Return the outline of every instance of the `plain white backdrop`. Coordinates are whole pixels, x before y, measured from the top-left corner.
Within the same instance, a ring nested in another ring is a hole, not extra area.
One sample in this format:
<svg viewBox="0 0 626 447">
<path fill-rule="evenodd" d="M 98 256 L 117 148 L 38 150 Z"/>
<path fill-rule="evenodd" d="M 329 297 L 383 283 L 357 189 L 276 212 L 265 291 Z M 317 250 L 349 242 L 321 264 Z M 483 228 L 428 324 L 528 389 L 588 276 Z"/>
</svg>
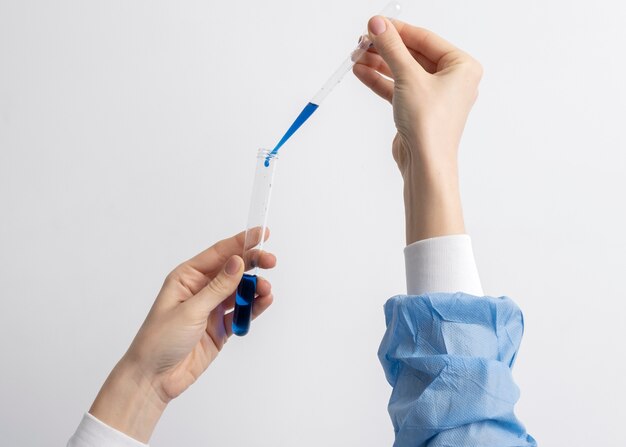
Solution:
<svg viewBox="0 0 626 447">
<path fill-rule="evenodd" d="M 384 0 L 318 1 L 65 1 L 0 0 L 0 444 L 15 446 L 64 445 L 110 370 L 129 344 L 170 269 L 217 240 L 244 229 L 257 147 L 270 147 L 353 46 L 370 16 L 384 6 Z M 542 446 L 625 446 L 624 278 L 625 274 L 626 110 L 626 5 L 617 1 L 405 1 L 402 19 L 432 29 L 475 56 L 485 68 L 480 97 L 469 120 L 461 149 L 461 176 L 466 220 L 487 294 L 512 296 L 525 311 L 526 332 L 514 374 L 523 394 L 516 412 Z M 273 235 L 268 247 L 279 256 L 278 268 L 266 275 L 273 281 L 276 303 L 244 339 L 232 339 L 202 379 L 168 408 L 151 442 L 155 446 L 392 446 L 393 430 L 385 409 L 390 390 L 375 355 L 384 329 L 382 306 L 387 297 L 404 292 L 402 185 L 389 149 L 394 132 L 390 107 L 349 75 L 284 149 L 277 172 L 270 221 Z"/>
</svg>

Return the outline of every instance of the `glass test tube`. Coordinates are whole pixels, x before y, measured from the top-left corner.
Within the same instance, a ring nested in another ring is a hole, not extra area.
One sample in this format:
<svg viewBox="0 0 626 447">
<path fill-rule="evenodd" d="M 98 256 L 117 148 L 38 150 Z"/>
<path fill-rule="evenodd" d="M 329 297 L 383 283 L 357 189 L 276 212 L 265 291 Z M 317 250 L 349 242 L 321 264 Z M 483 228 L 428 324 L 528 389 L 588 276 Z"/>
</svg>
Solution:
<svg viewBox="0 0 626 447">
<path fill-rule="evenodd" d="M 235 335 L 242 336 L 248 333 L 252 316 L 253 305 L 256 292 L 257 276 L 259 268 L 258 263 L 259 256 L 263 249 L 263 244 L 266 238 L 267 219 L 275 170 L 278 159 L 276 154 L 271 154 L 271 150 L 259 149 L 256 161 L 256 168 L 245 236 L 243 259 L 251 273 L 245 273 L 237 289 L 233 317 L 232 330 Z"/>
</svg>

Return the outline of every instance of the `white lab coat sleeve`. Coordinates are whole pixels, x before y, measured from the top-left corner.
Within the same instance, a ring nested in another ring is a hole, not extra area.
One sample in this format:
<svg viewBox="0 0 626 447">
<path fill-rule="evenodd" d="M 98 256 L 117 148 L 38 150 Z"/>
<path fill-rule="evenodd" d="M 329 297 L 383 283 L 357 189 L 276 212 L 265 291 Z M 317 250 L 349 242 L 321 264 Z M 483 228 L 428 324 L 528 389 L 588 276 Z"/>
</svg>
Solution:
<svg viewBox="0 0 626 447">
<path fill-rule="evenodd" d="M 407 295 L 421 295 L 426 293 L 445 292 L 449 293 L 462 292 L 472 295 L 480 296 L 484 295 L 473 252 L 470 235 L 460 234 L 430 238 L 415 242 L 405 247 L 404 251 L 406 272 L 407 290 Z"/>
<path fill-rule="evenodd" d="M 86 413 L 73 435 L 68 442 L 67 447 L 147 447 L 147 444 L 142 443 L 115 429 L 109 426 L 90 414 Z"/>
</svg>

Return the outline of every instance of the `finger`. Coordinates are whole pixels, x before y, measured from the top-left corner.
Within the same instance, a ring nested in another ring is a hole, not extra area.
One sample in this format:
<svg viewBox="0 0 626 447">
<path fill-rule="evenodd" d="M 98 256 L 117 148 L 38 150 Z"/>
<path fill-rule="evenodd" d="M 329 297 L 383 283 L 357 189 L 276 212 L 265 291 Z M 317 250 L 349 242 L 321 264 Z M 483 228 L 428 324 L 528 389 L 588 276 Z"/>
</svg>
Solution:
<svg viewBox="0 0 626 447">
<path fill-rule="evenodd" d="M 437 70 L 437 64 L 432 61 L 422 54 L 413 49 L 409 48 L 409 51 L 413 57 L 422 67 L 425 71 L 431 74 L 435 73 Z"/>
<path fill-rule="evenodd" d="M 234 308 L 235 304 L 236 297 L 236 293 L 232 293 L 228 298 L 221 303 L 217 308 L 222 307 L 225 313 L 226 312 L 230 311 Z"/>
<path fill-rule="evenodd" d="M 263 241 L 267 240 L 269 236 L 269 230 L 267 227 L 264 232 L 266 233 L 262 234 L 262 227 L 258 226 L 256 227 L 250 228 L 246 231 L 245 240 L 245 244 L 244 249 L 248 250 L 255 247 L 261 243 L 261 236 L 263 235 Z"/>
<path fill-rule="evenodd" d="M 272 287 L 270 282 L 263 278 L 259 276 L 257 279 L 257 285 L 255 294 L 257 298 L 265 296 L 271 294 Z M 227 312 L 235 308 L 235 304 L 236 294 L 232 293 L 227 299 L 222 302 L 220 306 Z"/>
<path fill-rule="evenodd" d="M 270 295 L 261 296 L 255 299 L 252 310 L 252 320 L 256 319 L 259 316 L 266 310 L 270 307 L 273 302 L 273 294 L 268 294 Z M 232 322 L 234 313 L 230 312 L 224 316 L 224 327 L 227 335 L 229 338 L 232 334 Z"/>
<path fill-rule="evenodd" d="M 242 258 L 238 256 L 232 256 L 220 271 L 208 284 L 192 297 L 183 303 L 183 306 L 191 308 L 193 312 L 197 312 L 196 315 L 203 315 L 208 318 L 209 313 L 221 303 L 228 299 L 235 291 L 240 281 L 243 274 L 244 264 Z"/>
<path fill-rule="evenodd" d="M 272 253 L 263 251 L 260 255 L 258 259 L 258 266 L 263 269 L 270 269 L 275 267 L 277 263 L 277 259 L 275 255 Z"/>
<path fill-rule="evenodd" d="M 241 232 L 236 235 L 220 241 L 187 261 L 185 263 L 206 275 L 213 273 L 223 265 L 230 256 L 241 254 L 243 251 L 245 236 L 245 232 Z"/>
<path fill-rule="evenodd" d="M 361 57 L 358 62 L 360 64 L 365 65 L 388 77 L 393 78 L 391 71 L 386 63 L 382 57 L 378 53 L 366 52 Z"/>
<path fill-rule="evenodd" d="M 360 63 L 356 63 L 353 68 L 353 72 L 358 79 L 378 95 L 391 103 L 393 95 L 394 82 L 384 78 L 384 77 L 375 70 L 367 66 Z"/>
<path fill-rule="evenodd" d="M 444 39 L 433 32 L 423 28 L 417 27 L 398 21 L 393 21 L 396 27 L 400 36 L 407 47 L 423 55 L 436 66 L 444 56 L 457 52 L 460 54 L 465 54 L 449 42 Z"/>
<path fill-rule="evenodd" d="M 258 275 L 257 280 L 256 294 L 259 296 L 269 295 L 271 293 L 272 287 L 270 282 L 264 278 L 259 276 Z"/>
<path fill-rule="evenodd" d="M 396 80 L 400 77 L 410 74 L 417 65 L 395 27 L 387 18 L 380 16 L 374 16 L 369 20 L 368 25 L 369 37 L 378 52 L 388 65 Z"/>
<path fill-rule="evenodd" d="M 276 257 L 274 254 L 257 249 L 253 249 L 243 254 L 243 258 L 246 263 L 246 271 L 257 266 L 263 269 L 270 269 L 276 266 Z"/>
<path fill-rule="evenodd" d="M 242 255 L 247 232 L 241 232 L 236 235 L 220 241 L 192 258 L 185 263 L 206 275 L 211 275 L 218 271 L 232 255 Z M 260 239 L 261 228 L 259 227 L 248 230 L 249 238 Z M 269 229 L 266 229 L 264 241 L 269 237 Z"/>
<path fill-rule="evenodd" d="M 432 74 L 437 71 L 437 64 L 432 61 L 422 54 L 412 48 L 408 48 L 409 52 L 413 57 L 422 67 L 426 71 Z M 369 60 L 368 54 L 375 55 L 379 55 L 378 51 L 372 45 L 368 50 L 359 60 L 362 64 L 364 60 Z M 377 69 L 381 73 L 387 75 L 385 76 L 393 77 L 392 75 L 383 72 Z M 372 64 L 366 63 L 364 64 L 372 66 L 370 65 Z"/>
<path fill-rule="evenodd" d="M 210 278 L 216 272 L 203 273 L 192 267 L 187 263 L 183 263 L 176 268 L 168 277 L 165 282 L 165 288 L 176 293 L 163 294 L 161 300 L 170 301 L 172 305 L 185 301 L 197 293 L 208 284 Z M 261 251 L 258 256 L 257 265 L 263 269 L 270 269 L 276 267 L 276 256 L 271 253 Z M 244 269 L 248 270 L 254 267 L 253 263 L 248 263 Z M 167 297 L 175 297 L 175 300 L 171 300 Z M 171 289 L 173 285 L 176 289 Z"/>
<path fill-rule="evenodd" d="M 227 329 L 223 326 L 224 316 L 227 309 L 223 302 L 217 306 L 214 310 L 210 312 L 207 321 L 207 325 L 205 330 L 207 334 L 211 339 L 217 349 L 216 353 L 209 347 L 205 348 L 210 352 L 213 351 L 211 356 L 212 360 L 222 348 L 227 341 L 229 336 Z"/>
</svg>

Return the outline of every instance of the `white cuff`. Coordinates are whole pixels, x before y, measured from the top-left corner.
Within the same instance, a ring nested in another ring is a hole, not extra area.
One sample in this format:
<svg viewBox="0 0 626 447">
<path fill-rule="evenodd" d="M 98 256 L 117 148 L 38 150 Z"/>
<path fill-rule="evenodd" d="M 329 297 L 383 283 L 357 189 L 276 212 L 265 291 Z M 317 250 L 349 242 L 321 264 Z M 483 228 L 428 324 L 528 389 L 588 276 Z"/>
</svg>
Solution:
<svg viewBox="0 0 626 447">
<path fill-rule="evenodd" d="M 67 447 L 147 447 L 147 444 L 144 444 L 113 428 L 107 425 L 88 413 L 86 413 L 74 434 L 68 442 Z"/>
<path fill-rule="evenodd" d="M 415 242 L 404 248 L 408 295 L 420 295 L 425 293 L 442 292 L 460 292 L 483 297 L 483 291 L 475 261 L 470 236 L 465 234 L 430 238 Z"/>
</svg>

